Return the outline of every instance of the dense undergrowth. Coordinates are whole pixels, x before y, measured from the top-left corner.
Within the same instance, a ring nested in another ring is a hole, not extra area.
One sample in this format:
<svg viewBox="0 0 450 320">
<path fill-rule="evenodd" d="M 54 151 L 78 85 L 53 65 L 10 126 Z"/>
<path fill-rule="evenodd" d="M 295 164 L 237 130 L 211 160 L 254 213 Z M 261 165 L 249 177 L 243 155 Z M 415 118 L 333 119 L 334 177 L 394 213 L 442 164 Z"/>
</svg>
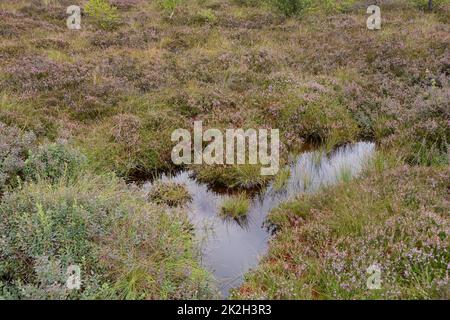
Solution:
<svg viewBox="0 0 450 320">
<path fill-rule="evenodd" d="M 66 9 L 74 1 L 6 0 L 0 3 L 0 282 L 2 297 L 41 298 L 202 298 L 214 296 L 207 273 L 198 266 L 196 246 L 182 205 L 188 198 L 182 188 L 157 190 L 150 198 L 122 181 L 143 180 L 160 173 L 177 169 L 170 160 L 172 130 L 191 127 L 194 120 L 202 120 L 204 128 L 280 128 L 283 161 L 288 161 L 288 154 L 299 152 L 309 145 L 319 144 L 330 150 L 336 146 L 363 139 L 375 141 L 387 158 L 396 158 L 396 163 L 369 170 L 365 177 L 283 205 L 270 216 L 279 229 L 268 256 L 234 296 L 238 297 L 299 298 L 426 298 L 445 297 L 443 289 L 448 278 L 448 156 L 450 83 L 450 7 L 447 0 L 435 1 L 434 11 L 427 12 L 426 1 L 378 0 L 382 10 L 382 29 L 372 33 L 365 28 L 367 1 L 210 0 L 158 1 L 136 0 L 78 1 L 84 9 L 81 30 L 71 31 L 66 28 Z M 192 168 L 199 179 L 217 186 L 241 189 L 263 188 L 269 180 L 259 175 L 259 168 L 248 166 Z M 366 291 L 361 281 L 367 262 L 379 262 L 385 275 L 383 291 Z M 70 293 L 61 282 L 68 264 L 83 264 L 83 291 Z"/>
</svg>

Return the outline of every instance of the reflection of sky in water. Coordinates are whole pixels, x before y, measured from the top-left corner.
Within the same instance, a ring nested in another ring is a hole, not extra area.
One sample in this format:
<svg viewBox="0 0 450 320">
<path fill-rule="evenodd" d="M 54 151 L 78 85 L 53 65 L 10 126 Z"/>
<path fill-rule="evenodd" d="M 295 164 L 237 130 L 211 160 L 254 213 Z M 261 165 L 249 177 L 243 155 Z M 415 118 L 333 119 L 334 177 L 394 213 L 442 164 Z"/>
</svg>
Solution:
<svg viewBox="0 0 450 320">
<path fill-rule="evenodd" d="M 263 224 L 270 210 L 289 198 L 304 192 L 309 193 L 317 191 L 320 187 L 335 183 L 341 179 L 344 172 L 347 177 L 359 174 L 375 147 L 373 143 L 360 142 L 340 148 L 327 157 L 321 157 L 320 152 L 308 152 L 300 155 L 290 168 L 291 175 L 284 189 L 280 191 L 274 191 L 270 185 L 265 192 L 254 199 L 249 210 L 247 223 L 241 226 L 232 220 L 225 221 L 218 216 L 221 201 L 227 196 L 217 194 L 209 190 L 206 185 L 198 183 L 189 177 L 189 172 L 184 172 L 172 177 L 162 177 L 161 179 L 185 184 L 193 198 L 192 202 L 189 207 L 189 216 L 196 229 L 196 234 L 202 242 L 202 262 L 205 267 L 212 272 L 219 283 L 220 290 L 224 296 L 228 296 L 230 289 L 239 286 L 245 273 L 258 264 L 260 257 L 266 253 L 270 234 Z M 146 184 L 143 188 L 149 188 L 152 184 Z"/>
</svg>

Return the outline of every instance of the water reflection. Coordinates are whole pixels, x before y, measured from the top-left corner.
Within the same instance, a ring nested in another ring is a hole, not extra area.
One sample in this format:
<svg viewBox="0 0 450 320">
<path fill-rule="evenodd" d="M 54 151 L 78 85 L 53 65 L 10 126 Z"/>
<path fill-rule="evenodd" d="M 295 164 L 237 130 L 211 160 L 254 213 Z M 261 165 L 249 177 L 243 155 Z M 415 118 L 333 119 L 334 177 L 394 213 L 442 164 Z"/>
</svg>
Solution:
<svg viewBox="0 0 450 320">
<path fill-rule="evenodd" d="M 192 196 L 192 201 L 189 206 L 189 216 L 196 230 L 196 235 L 202 243 L 202 264 L 214 274 L 222 294 L 227 297 L 231 288 L 238 287 L 241 282 L 245 273 L 258 264 L 259 260 L 267 251 L 270 232 L 264 225 L 268 213 L 282 202 L 301 193 L 312 193 L 324 186 L 348 179 L 360 173 L 376 146 L 372 143 L 360 142 L 339 148 L 331 154 L 327 156 L 320 152 L 309 152 L 301 154 L 290 167 L 290 176 L 284 187 L 277 191 L 271 184 L 265 192 L 255 197 L 252 202 L 245 223 L 239 223 L 231 219 L 222 219 L 219 215 L 220 205 L 227 195 L 221 195 L 212 191 L 204 184 L 200 184 L 190 177 L 190 172 L 183 172 L 173 177 L 162 176 L 161 180 L 184 183 Z M 150 188 L 152 184 L 148 183 L 143 188 Z"/>
</svg>

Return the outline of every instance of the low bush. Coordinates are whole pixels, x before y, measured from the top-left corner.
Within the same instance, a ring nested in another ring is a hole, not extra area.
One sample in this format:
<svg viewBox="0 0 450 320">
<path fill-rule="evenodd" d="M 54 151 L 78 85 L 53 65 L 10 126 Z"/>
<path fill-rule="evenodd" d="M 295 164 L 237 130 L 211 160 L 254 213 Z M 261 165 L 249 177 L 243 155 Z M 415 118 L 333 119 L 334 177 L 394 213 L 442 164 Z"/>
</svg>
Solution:
<svg viewBox="0 0 450 320">
<path fill-rule="evenodd" d="M 160 7 L 161 6 L 165 11 L 169 12 L 170 16 L 168 17 L 172 18 L 174 14 L 177 7 L 181 4 L 182 0 L 159 0 Z"/>
<path fill-rule="evenodd" d="M 265 176 L 261 175 L 261 165 L 254 165 L 246 164 L 244 165 L 233 165 L 199 166 L 192 166 L 196 179 L 202 182 L 210 185 L 214 187 L 233 189 L 258 189 L 266 186 L 272 177 L 270 176 Z"/>
<path fill-rule="evenodd" d="M 15 63 L 5 66 L 6 78 L 2 85 L 4 89 L 8 89 L 12 91 L 17 92 L 21 95 L 32 96 L 41 93 L 59 92 L 59 90 L 70 91 L 82 85 L 86 80 L 88 72 L 88 68 L 81 64 L 59 63 L 51 60 L 43 56 L 35 55 L 33 56 L 23 56 L 13 62 Z"/>
<path fill-rule="evenodd" d="M 245 194 L 241 193 L 237 195 L 230 196 L 224 200 L 221 206 L 221 215 L 226 218 L 241 219 L 247 215 L 250 206 L 250 202 L 248 198 Z"/>
<path fill-rule="evenodd" d="M 450 1 L 448 0 L 414 0 L 412 1 L 415 6 L 421 9 L 434 9 L 439 8 L 445 5 L 450 5 Z"/>
<path fill-rule="evenodd" d="M 211 24 L 217 22 L 218 19 L 213 10 L 209 9 L 202 9 L 198 11 L 192 18 L 193 21 L 199 23 L 209 23 Z"/>
<path fill-rule="evenodd" d="M 55 143 L 53 144 L 45 145 L 40 147 L 34 152 L 30 152 L 28 159 L 25 161 L 24 172 L 25 178 L 35 180 L 42 179 L 46 179 L 51 181 L 55 181 L 62 177 L 73 178 L 82 170 L 87 161 L 86 157 L 77 151 L 63 144 Z"/>
<path fill-rule="evenodd" d="M 209 276 L 198 264 L 186 215 L 180 210 L 167 211 L 159 206 L 145 201 L 144 196 L 137 191 L 132 191 L 120 180 L 112 176 L 98 176 L 84 175 L 81 179 L 70 185 L 63 183 L 48 184 L 45 180 L 26 184 L 20 189 L 5 196 L 0 208 L 0 278 L 3 282 L 3 297 L 48 299 L 52 298 L 153 299 L 188 299 L 209 297 Z M 65 284 L 67 266 L 78 265 L 81 269 L 81 290 L 68 290 Z"/>
</svg>

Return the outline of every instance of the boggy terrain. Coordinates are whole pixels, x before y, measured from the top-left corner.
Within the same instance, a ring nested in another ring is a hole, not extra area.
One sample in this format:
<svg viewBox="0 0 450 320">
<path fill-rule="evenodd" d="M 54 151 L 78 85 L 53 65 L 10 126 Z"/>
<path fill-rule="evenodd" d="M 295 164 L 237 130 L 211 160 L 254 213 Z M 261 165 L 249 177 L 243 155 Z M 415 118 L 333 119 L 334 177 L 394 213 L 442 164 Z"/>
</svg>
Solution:
<svg viewBox="0 0 450 320">
<path fill-rule="evenodd" d="M 370 31 L 366 27 L 368 1 L 268 0 L 186 0 L 182 1 L 118 0 L 2 0 L 0 4 L 0 294 L 4 298 L 30 298 L 187 299 L 216 297 L 216 290 L 210 274 L 199 264 L 199 253 L 184 203 L 190 199 L 181 185 L 164 186 L 149 196 L 133 183 L 182 169 L 193 170 L 196 179 L 212 186 L 239 192 L 265 188 L 271 179 L 260 175 L 260 167 L 251 165 L 176 167 L 171 160 L 171 131 L 180 128 L 191 129 L 195 121 L 203 121 L 204 128 L 280 128 L 282 164 L 288 164 L 291 156 L 315 145 L 328 152 L 341 145 L 362 140 L 375 142 L 378 150 L 362 176 L 326 188 L 313 195 L 300 194 L 272 211 L 268 218 L 278 229 L 260 266 L 247 274 L 244 284 L 233 291 L 231 298 L 309 299 L 416 298 L 448 298 L 449 193 L 448 142 L 450 131 L 450 8 L 448 0 L 435 1 L 431 13 L 426 7 L 427 1 L 381 0 L 382 30 Z M 77 263 L 82 269 L 82 290 L 69 290 L 65 285 L 67 266 Z M 69 30 L 66 25 L 68 5 L 82 6 L 81 30 Z M 375 263 L 381 268 L 381 289 L 367 290 L 367 268 Z M 280 184 L 288 178 L 284 169 L 273 179 Z"/>
</svg>

